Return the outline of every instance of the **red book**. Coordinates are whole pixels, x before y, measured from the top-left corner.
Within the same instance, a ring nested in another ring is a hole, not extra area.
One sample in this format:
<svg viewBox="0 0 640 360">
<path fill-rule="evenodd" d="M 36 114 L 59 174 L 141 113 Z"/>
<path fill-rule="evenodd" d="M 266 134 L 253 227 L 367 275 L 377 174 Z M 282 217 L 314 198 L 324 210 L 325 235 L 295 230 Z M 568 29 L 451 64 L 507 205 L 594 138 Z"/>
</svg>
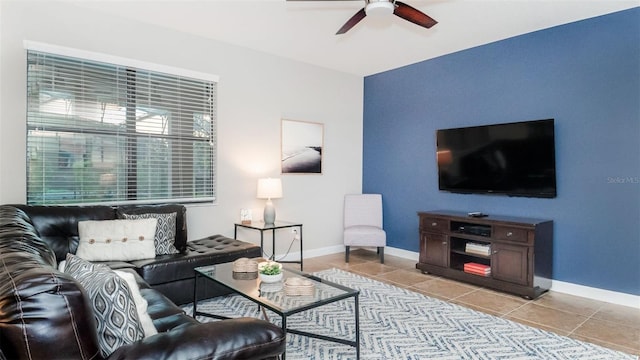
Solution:
<svg viewBox="0 0 640 360">
<path fill-rule="evenodd" d="M 464 264 L 464 268 L 470 268 L 482 270 L 490 269 L 490 266 L 482 264 L 471 262 Z"/>
<path fill-rule="evenodd" d="M 486 276 L 485 277 L 490 275 L 490 271 L 487 272 L 483 271 L 474 270 L 468 269 L 466 269 L 463 271 L 472 274 L 474 274 L 482 276 Z"/>
<path fill-rule="evenodd" d="M 490 269 L 484 270 L 480 269 L 468 268 L 469 267 L 462 269 L 465 271 L 471 272 L 484 273 L 490 273 L 491 271 Z"/>
</svg>

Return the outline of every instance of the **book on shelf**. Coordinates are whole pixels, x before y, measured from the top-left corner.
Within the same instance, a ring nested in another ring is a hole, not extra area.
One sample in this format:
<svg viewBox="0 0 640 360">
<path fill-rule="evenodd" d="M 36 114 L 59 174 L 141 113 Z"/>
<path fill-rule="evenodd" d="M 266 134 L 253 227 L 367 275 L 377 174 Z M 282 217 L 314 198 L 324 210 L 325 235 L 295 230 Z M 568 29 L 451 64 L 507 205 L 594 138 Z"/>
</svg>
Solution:
<svg viewBox="0 0 640 360">
<path fill-rule="evenodd" d="M 473 262 L 468 262 L 463 265 L 466 267 L 474 268 L 482 270 L 490 269 L 490 267 L 489 265 Z"/>
<path fill-rule="evenodd" d="M 491 273 L 491 269 L 488 265 L 471 262 L 463 264 L 463 268 L 464 272 L 475 274 L 483 276 L 489 276 Z"/>
<path fill-rule="evenodd" d="M 475 243 L 471 242 L 467 242 L 465 245 L 465 252 L 466 252 L 479 255 L 488 256 L 489 256 L 491 252 L 491 248 L 489 244 L 484 245 L 484 244 Z"/>
<path fill-rule="evenodd" d="M 473 266 L 465 265 L 463 269 L 466 270 L 471 270 L 483 272 L 490 272 L 491 270 L 491 268 L 489 267 L 484 268 L 477 266 Z"/>
<path fill-rule="evenodd" d="M 489 272 L 484 272 L 472 270 L 464 270 L 465 273 L 467 273 L 481 276 L 486 277 L 488 277 L 492 274 Z"/>
</svg>

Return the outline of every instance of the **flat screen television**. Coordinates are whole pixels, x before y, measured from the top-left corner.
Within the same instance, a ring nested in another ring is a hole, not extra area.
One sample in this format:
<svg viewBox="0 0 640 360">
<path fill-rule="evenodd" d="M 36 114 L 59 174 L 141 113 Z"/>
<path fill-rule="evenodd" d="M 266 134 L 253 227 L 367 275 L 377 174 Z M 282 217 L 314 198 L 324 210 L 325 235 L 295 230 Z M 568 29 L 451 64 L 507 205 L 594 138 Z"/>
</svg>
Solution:
<svg viewBox="0 0 640 360">
<path fill-rule="evenodd" d="M 457 193 L 475 193 L 530 197 L 551 198 L 556 197 L 556 184 L 554 119 L 539 120 L 437 130 L 437 160 L 439 184 L 439 190 Z"/>
</svg>

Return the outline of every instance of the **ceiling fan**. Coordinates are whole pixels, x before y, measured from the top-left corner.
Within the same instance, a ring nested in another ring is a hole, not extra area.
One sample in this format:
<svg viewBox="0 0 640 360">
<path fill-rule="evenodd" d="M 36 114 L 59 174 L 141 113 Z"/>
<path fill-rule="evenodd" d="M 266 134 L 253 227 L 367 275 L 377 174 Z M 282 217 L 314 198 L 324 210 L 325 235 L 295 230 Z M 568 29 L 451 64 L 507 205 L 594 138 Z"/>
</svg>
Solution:
<svg viewBox="0 0 640 360">
<path fill-rule="evenodd" d="M 393 14 L 401 18 L 423 27 L 430 28 L 438 23 L 437 21 L 415 8 L 402 2 L 394 0 L 364 0 L 366 4 L 364 8 L 363 8 L 354 15 L 337 31 L 336 35 L 343 34 L 355 26 L 359 22 L 368 15 L 388 15 Z M 286 0 L 289 1 L 352 1 L 350 0 Z"/>
</svg>

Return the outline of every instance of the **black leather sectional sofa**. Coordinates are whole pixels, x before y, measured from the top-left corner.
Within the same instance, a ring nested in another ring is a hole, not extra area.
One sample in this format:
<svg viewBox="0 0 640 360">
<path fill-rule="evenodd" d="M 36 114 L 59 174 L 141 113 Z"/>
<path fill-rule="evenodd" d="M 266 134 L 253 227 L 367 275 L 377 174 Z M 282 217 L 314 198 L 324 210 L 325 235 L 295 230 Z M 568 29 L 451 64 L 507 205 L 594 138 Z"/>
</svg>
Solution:
<svg viewBox="0 0 640 360">
<path fill-rule="evenodd" d="M 75 253 L 78 245 L 77 222 L 83 220 L 104 220 L 117 219 L 124 213 L 177 213 L 176 247 L 181 253 L 158 256 L 154 259 L 125 262 L 106 262 L 110 267 L 135 273 L 140 292 L 148 304 L 148 312 L 158 333 L 129 345 L 123 346 L 110 355 L 110 359 L 273 359 L 285 351 L 285 335 L 280 328 L 262 320 L 246 318 L 200 323 L 186 314 L 177 305 L 193 301 L 193 267 L 232 261 L 240 257 L 260 257 L 260 250 L 257 246 L 217 235 L 187 243 L 186 208 L 181 205 L 139 206 L 83 206 L 48 206 L 2 205 L 0 209 L 0 359 L 102 359 L 97 345 L 95 320 L 86 294 L 81 285 L 68 275 L 57 270 L 57 263 L 65 259 L 67 253 Z M 200 298 L 220 295 L 219 289 L 209 289 Z"/>
</svg>

